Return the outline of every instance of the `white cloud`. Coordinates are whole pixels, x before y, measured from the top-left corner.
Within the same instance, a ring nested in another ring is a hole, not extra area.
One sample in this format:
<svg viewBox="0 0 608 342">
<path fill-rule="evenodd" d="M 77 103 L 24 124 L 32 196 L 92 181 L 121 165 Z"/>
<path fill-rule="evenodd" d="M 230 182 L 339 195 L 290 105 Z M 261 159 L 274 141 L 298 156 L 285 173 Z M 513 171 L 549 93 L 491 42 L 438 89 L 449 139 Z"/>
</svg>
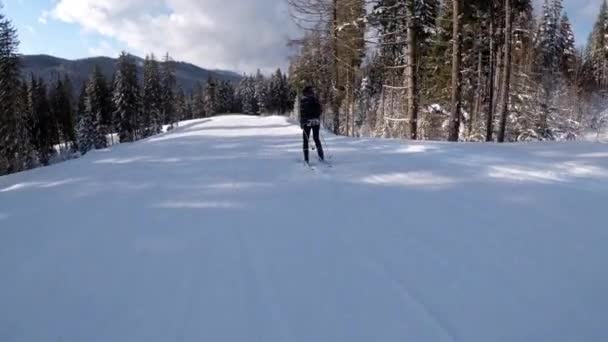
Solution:
<svg viewBox="0 0 608 342">
<path fill-rule="evenodd" d="M 287 12 L 286 1 L 282 0 L 59 0 L 52 12 L 54 18 L 65 22 L 79 24 L 84 30 L 94 32 L 113 38 L 129 47 L 133 53 L 142 54 L 150 52 L 161 55 L 168 50 L 175 59 L 189 61 L 204 67 L 252 71 L 259 67 L 268 70 L 285 65 L 288 52 L 287 39 L 295 30 Z"/>
<path fill-rule="evenodd" d="M 118 55 L 118 51 L 112 46 L 112 44 L 107 41 L 102 41 L 95 47 L 90 47 L 88 50 L 90 56 L 113 56 L 113 57 Z"/>
<path fill-rule="evenodd" d="M 36 34 L 36 29 L 32 26 L 28 25 L 24 25 L 23 27 L 29 34 L 34 35 Z"/>
<path fill-rule="evenodd" d="M 43 11 L 40 16 L 39 15 L 38 22 L 41 24 L 47 24 L 48 19 L 49 15 L 49 12 L 47 11 Z"/>
</svg>

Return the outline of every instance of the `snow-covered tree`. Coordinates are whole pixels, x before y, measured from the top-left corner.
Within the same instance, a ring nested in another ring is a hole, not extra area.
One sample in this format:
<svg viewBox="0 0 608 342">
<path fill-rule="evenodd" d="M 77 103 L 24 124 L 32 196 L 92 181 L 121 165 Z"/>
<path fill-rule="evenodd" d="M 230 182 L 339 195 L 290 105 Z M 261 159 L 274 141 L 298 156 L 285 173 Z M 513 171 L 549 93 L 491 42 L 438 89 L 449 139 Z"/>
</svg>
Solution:
<svg viewBox="0 0 608 342">
<path fill-rule="evenodd" d="M 543 7 L 542 17 L 537 38 L 536 57 L 536 71 L 540 78 L 539 81 L 541 86 L 540 107 L 540 116 L 537 125 L 537 131 L 540 138 L 545 139 L 553 139 L 554 135 L 549 126 L 550 117 L 555 111 L 555 106 L 554 102 L 560 78 L 560 74 L 562 43 L 565 40 L 561 37 L 560 22 L 563 8 L 561 0 L 545 0 Z"/>
<path fill-rule="evenodd" d="M 592 32 L 589 37 L 584 55 L 584 60 L 581 75 L 582 81 L 582 85 L 587 105 L 585 109 L 589 114 L 587 120 L 587 125 L 594 129 L 599 128 L 605 114 L 605 108 L 608 107 L 608 1 L 603 1 L 595 24 Z"/>
<path fill-rule="evenodd" d="M 206 97 L 205 88 L 203 88 L 202 84 L 199 80 L 196 84 L 192 92 L 191 99 L 192 97 L 192 112 L 194 118 L 203 118 L 207 116 L 206 107 Z"/>
<path fill-rule="evenodd" d="M 175 104 L 176 118 L 175 116 L 176 121 L 188 120 L 192 118 L 192 115 L 189 101 L 186 97 L 183 88 L 178 86 L 177 91 L 175 95 Z"/>
<path fill-rule="evenodd" d="M 237 88 L 236 92 L 241 104 L 241 109 L 244 114 L 257 114 L 259 110 L 259 104 L 256 97 L 255 78 L 251 76 L 247 76 L 242 79 Z"/>
<path fill-rule="evenodd" d="M 145 128 L 145 135 L 148 136 L 160 133 L 162 128 L 163 96 L 160 69 L 160 65 L 153 54 L 146 57 L 144 64 L 143 89 L 143 124 Z"/>
<path fill-rule="evenodd" d="M 162 116 L 165 124 L 171 125 L 171 128 L 177 122 L 176 111 L 175 96 L 176 80 L 174 67 L 174 63 L 168 53 L 164 57 L 161 67 L 162 87 Z"/>
<path fill-rule="evenodd" d="M 205 95 L 205 112 L 207 116 L 213 116 L 218 114 L 219 104 L 218 89 L 218 85 L 216 80 L 211 77 L 209 77 L 204 91 Z"/>
<path fill-rule="evenodd" d="M 255 113 L 259 114 L 263 114 L 268 113 L 269 109 L 269 103 L 268 84 L 267 80 L 261 72 L 262 71 L 258 70 L 254 80 L 254 89 L 255 93 L 254 96 L 257 103 L 257 107 L 258 109 Z"/>
<path fill-rule="evenodd" d="M 17 100 L 16 117 L 16 138 L 19 142 L 19 148 L 17 151 L 16 162 L 14 171 L 18 171 L 30 169 L 36 166 L 38 158 L 33 143 L 34 142 L 33 129 L 34 120 L 32 116 L 32 111 L 29 105 L 29 90 L 26 82 L 20 82 Z"/>
<path fill-rule="evenodd" d="M 59 143 L 58 130 L 58 124 L 56 119 L 51 110 L 51 105 L 49 99 L 47 87 L 44 81 L 40 78 L 36 80 L 32 78 L 29 95 L 30 99 L 29 101 L 32 105 L 31 109 L 33 110 L 32 115 L 34 119 L 34 145 L 37 151 L 40 163 L 43 165 L 48 165 L 52 156 L 55 154 L 54 145 Z"/>
<path fill-rule="evenodd" d="M 220 81 L 218 89 L 218 113 L 228 113 L 232 112 L 234 104 L 234 88 L 229 82 L 225 81 Z"/>
<path fill-rule="evenodd" d="M 58 125 L 58 140 L 66 147 L 75 142 L 75 133 L 72 95 L 71 82 L 67 76 L 63 79 L 58 79 L 51 91 L 49 99 L 50 100 L 51 114 Z"/>
<path fill-rule="evenodd" d="M 23 165 L 23 161 L 17 159 L 20 144 L 19 137 L 16 133 L 17 127 L 17 121 L 16 112 L 20 69 L 17 51 L 19 42 L 18 41 L 16 31 L 11 22 L 0 12 L 0 175 L 10 172 L 19 171 L 19 165 Z"/>
<path fill-rule="evenodd" d="M 137 73 L 137 67 L 134 61 L 127 53 L 123 52 L 120 56 L 117 63 L 117 70 L 114 79 L 113 101 L 115 110 L 114 115 L 116 119 L 117 123 L 119 137 L 121 142 L 130 142 L 135 141 L 138 137 L 138 132 L 145 131 L 146 127 L 137 127 L 140 123 L 137 121 L 140 111 L 140 91 Z"/>
<path fill-rule="evenodd" d="M 268 81 L 267 92 L 267 101 L 268 111 L 272 113 L 277 113 L 282 114 L 286 113 L 288 105 L 290 95 L 289 86 L 286 76 L 282 74 L 281 70 L 277 68 L 277 70 L 271 77 Z"/>
<path fill-rule="evenodd" d="M 577 52 L 574 33 L 569 19 L 566 13 L 564 13 L 560 21 L 560 32 L 558 36 L 560 40 L 560 70 L 568 82 L 572 82 L 576 71 L 578 61 L 577 60 Z"/>
<path fill-rule="evenodd" d="M 99 149 L 107 147 L 107 130 L 103 123 L 104 116 L 111 116 L 103 112 L 108 109 L 109 95 L 105 79 L 99 68 L 95 67 L 93 72 L 87 83 L 84 102 L 84 111 L 80 116 L 77 131 L 79 150 L 83 155 L 94 148 Z"/>
</svg>

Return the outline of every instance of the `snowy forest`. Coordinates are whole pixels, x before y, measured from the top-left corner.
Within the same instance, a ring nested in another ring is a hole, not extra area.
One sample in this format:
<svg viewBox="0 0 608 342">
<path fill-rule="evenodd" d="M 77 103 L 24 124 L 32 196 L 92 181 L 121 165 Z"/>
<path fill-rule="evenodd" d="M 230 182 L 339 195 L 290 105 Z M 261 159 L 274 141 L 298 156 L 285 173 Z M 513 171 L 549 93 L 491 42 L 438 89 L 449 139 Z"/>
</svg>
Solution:
<svg viewBox="0 0 608 342">
<path fill-rule="evenodd" d="M 571 23 L 560 0 L 545 0 L 542 8 L 535 9 L 531 0 L 289 0 L 291 17 L 306 34 L 291 43 L 300 51 L 292 60 L 289 73 L 292 86 L 298 89 L 309 83 L 315 84 L 330 114 L 325 116 L 325 125 L 340 135 L 404 138 L 424 140 L 474 141 L 502 142 L 576 140 L 585 132 L 602 130 L 608 119 L 608 6 L 604 0 L 594 28 L 587 42 L 576 42 Z"/>
<path fill-rule="evenodd" d="M 91 74 L 89 80 L 78 90 L 67 75 L 58 78 L 49 84 L 35 74 L 23 79 L 20 67 L 19 43 L 16 31 L 10 20 L 0 13 L 0 175 L 22 171 L 82 155 L 94 149 L 102 149 L 120 142 L 133 142 L 161 132 L 163 128 L 172 129 L 179 121 L 207 117 L 227 113 L 242 113 L 256 115 L 269 113 L 284 114 L 292 109 L 294 95 L 290 90 L 287 77 L 280 69 L 268 77 L 259 72 L 254 75 L 244 75 L 241 81 L 235 84 L 213 79 L 201 80 L 188 95 L 176 81 L 169 53 L 159 62 L 153 54 L 146 57 L 143 68 L 143 77 L 138 76 L 136 63 L 133 57 L 123 52 L 118 59 L 116 71 L 112 79 L 106 79 L 97 67 Z"/>
<path fill-rule="evenodd" d="M 294 51 L 287 74 L 279 70 L 269 76 L 261 74 L 245 75 L 238 84 L 211 79 L 201 80 L 193 91 L 186 93 L 176 81 L 169 53 L 160 62 L 153 54 L 145 57 L 143 76 L 137 73 L 136 61 L 127 53 L 120 54 L 113 79 L 106 79 L 99 70 L 94 70 L 85 84 L 77 86 L 65 75 L 49 82 L 35 75 L 22 76 L 17 33 L 9 18 L 0 15 L 0 175 L 25 170 L 76 156 L 120 142 L 131 142 L 156 134 L 180 121 L 226 113 L 264 114 L 271 113 L 284 114 L 292 111 L 299 91 L 306 85 L 314 85 L 325 110 L 324 125 L 337 135 L 479 142 L 555 141 L 580 139 L 589 132 L 602 130 L 608 122 L 608 5 L 605 0 L 587 42 L 577 42 L 561 0 L 545 0 L 542 8 L 536 10 L 530 0 L 287 0 L 293 18 L 304 35 L 289 42 Z"/>
</svg>

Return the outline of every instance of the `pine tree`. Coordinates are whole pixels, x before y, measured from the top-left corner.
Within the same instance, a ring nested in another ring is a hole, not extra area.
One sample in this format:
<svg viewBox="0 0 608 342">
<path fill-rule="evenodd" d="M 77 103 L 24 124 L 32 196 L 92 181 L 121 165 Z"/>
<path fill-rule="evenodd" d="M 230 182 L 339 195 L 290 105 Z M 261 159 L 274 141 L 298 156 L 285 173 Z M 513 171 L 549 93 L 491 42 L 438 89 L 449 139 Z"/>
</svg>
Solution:
<svg viewBox="0 0 608 342">
<path fill-rule="evenodd" d="M 143 82 L 144 86 L 143 91 L 143 113 L 146 136 L 148 136 L 160 133 L 162 128 L 162 88 L 160 70 L 160 65 L 153 54 L 146 57 L 144 64 L 144 77 Z"/>
<path fill-rule="evenodd" d="M 16 116 L 17 106 L 17 95 L 20 69 L 17 51 L 19 42 L 18 41 L 16 32 L 10 20 L 6 19 L 0 12 L 0 175 L 12 172 L 19 171 L 23 161 L 16 158 L 19 156 L 20 144 L 19 137 L 17 133 L 17 127 L 18 121 Z"/>
<path fill-rule="evenodd" d="M 285 107 L 286 107 L 285 103 L 287 100 L 288 95 L 285 80 L 280 69 L 276 69 L 278 70 L 273 74 L 268 82 L 268 99 L 267 103 L 269 112 L 274 113 L 284 114 L 286 110 Z"/>
<path fill-rule="evenodd" d="M 560 66 L 560 70 L 565 78 L 572 83 L 577 63 L 576 57 L 577 51 L 575 44 L 575 38 L 573 30 L 568 17 L 566 13 L 564 13 L 560 21 L 560 32 L 559 36 L 560 40 L 560 53 L 561 57 Z"/>
<path fill-rule="evenodd" d="M 227 81 L 223 81 L 219 83 L 218 94 L 218 113 L 230 113 L 234 105 L 234 90 L 231 84 Z"/>
<path fill-rule="evenodd" d="M 258 70 L 254 82 L 254 92 L 255 90 L 254 96 L 257 103 L 257 110 L 253 113 L 258 114 L 263 114 L 268 113 L 269 109 L 269 101 L 267 80 L 261 72 L 262 71 Z"/>
<path fill-rule="evenodd" d="M 103 124 L 104 118 L 104 110 L 108 110 L 107 91 L 106 81 L 99 68 L 96 66 L 91 75 L 86 87 L 84 102 L 84 111 L 80 116 L 77 131 L 79 150 L 83 155 L 94 148 L 99 149 L 107 147 L 107 141 L 106 137 L 107 131 Z"/>
<path fill-rule="evenodd" d="M 197 82 L 195 86 L 191 95 L 192 101 L 192 108 L 193 118 L 203 118 L 207 116 L 206 109 L 206 104 L 205 100 L 206 96 L 205 90 L 200 82 Z"/>
<path fill-rule="evenodd" d="M 72 96 L 71 82 L 67 76 L 63 80 L 58 78 L 51 92 L 50 98 L 51 112 L 54 119 L 58 122 L 59 140 L 67 149 L 75 142 L 75 132 Z"/>
<path fill-rule="evenodd" d="M 86 94 L 86 83 L 87 82 L 83 83 L 79 92 L 76 108 L 76 122 L 80 121 L 79 120 L 79 117 L 83 114 L 85 110 Z"/>
<path fill-rule="evenodd" d="M 140 109 L 140 91 L 137 73 L 137 66 L 131 57 L 124 51 L 120 56 L 117 63 L 117 70 L 114 79 L 114 84 L 113 101 L 115 110 L 114 115 L 117 121 L 118 131 L 120 142 L 132 142 L 138 139 L 138 134 L 138 120 Z M 146 127 L 141 127 L 144 131 Z"/>
<path fill-rule="evenodd" d="M 30 109 L 28 97 L 29 95 L 29 90 L 26 82 L 20 82 L 17 100 L 16 119 L 16 138 L 19 142 L 18 154 L 16 158 L 16 167 L 14 171 L 28 170 L 36 166 L 38 158 L 33 143 L 34 139 L 33 132 L 33 125 L 34 121 L 32 117 L 32 112 Z"/>
<path fill-rule="evenodd" d="M 252 115 L 258 113 L 259 109 L 259 105 L 258 100 L 256 97 L 256 91 L 255 86 L 256 82 L 254 76 L 245 76 L 241 81 L 238 86 L 236 91 L 237 95 L 236 95 L 239 100 L 242 113 Z"/>
<path fill-rule="evenodd" d="M 279 114 L 286 114 L 291 108 L 290 104 L 295 96 L 296 95 L 292 95 L 290 87 L 288 80 L 287 75 L 281 73 L 280 68 L 276 74 L 282 74 L 281 78 L 279 82 L 278 93 L 279 100 L 278 102 Z"/>
<path fill-rule="evenodd" d="M 205 100 L 205 110 L 206 116 L 213 116 L 218 114 L 218 110 L 219 106 L 218 101 L 218 88 L 217 83 L 212 77 L 208 77 L 207 84 L 204 91 L 205 95 L 204 102 Z"/>
<path fill-rule="evenodd" d="M 504 45 L 504 69 L 502 74 L 501 97 L 502 95 L 501 102 L 502 109 L 500 119 L 499 129 L 497 137 L 497 142 L 505 142 L 507 118 L 509 114 L 511 77 L 512 49 L 512 0 L 505 0 L 505 25 L 504 32 L 505 36 Z"/>
<path fill-rule="evenodd" d="M 191 119 L 191 115 L 190 110 L 188 107 L 188 101 L 185 95 L 183 88 L 179 85 L 175 96 L 175 100 L 176 120 L 177 122 Z"/>
<path fill-rule="evenodd" d="M 453 4 L 453 35 L 452 68 L 452 112 L 450 120 L 449 136 L 448 141 L 458 141 L 459 137 L 460 129 L 462 101 L 461 96 L 462 82 L 461 67 L 462 53 L 461 55 L 462 34 L 460 4 L 460 0 L 452 0 Z"/>
<path fill-rule="evenodd" d="M 554 139 L 554 135 L 549 126 L 550 115 L 555 111 L 554 102 L 559 80 L 560 64 L 562 59 L 560 53 L 560 42 L 564 41 L 560 38 L 560 19 L 562 16 L 562 8 L 561 0 L 545 0 L 543 7 L 543 15 L 540 26 L 537 40 L 536 55 L 536 72 L 540 77 L 539 81 L 542 91 L 540 99 L 540 116 L 538 121 L 536 130 L 538 135 L 541 139 Z"/>
<path fill-rule="evenodd" d="M 176 80 L 174 68 L 174 63 L 168 53 L 167 53 L 164 58 L 161 68 L 162 86 L 162 114 L 164 122 L 172 127 L 178 121 L 176 117 L 176 111 L 177 109 L 175 101 L 175 96 Z"/>
<path fill-rule="evenodd" d="M 603 1 L 595 24 L 592 32 L 589 37 L 585 51 L 581 77 L 586 101 L 589 105 L 586 109 L 589 113 L 588 123 L 590 127 L 599 131 L 604 124 L 605 118 L 605 109 L 608 104 L 608 5 L 608 1 Z"/>
<path fill-rule="evenodd" d="M 241 90 L 241 86 L 242 82 L 239 82 L 234 89 L 234 94 L 232 106 L 230 112 L 235 113 L 244 113 L 243 106 L 243 100 Z"/>
<path fill-rule="evenodd" d="M 36 149 L 39 160 L 42 165 L 49 165 L 51 158 L 55 153 L 54 145 L 59 143 L 58 135 L 58 126 L 57 121 L 51 110 L 51 105 L 49 101 L 47 86 L 42 79 L 35 80 L 33 75 L 29 95 L 29 103 L 31 103 L 32 115 L 34 119 L 34 124 L 33 128 L 34 134 L 34 145 Z"/>
<path fill-rule="evenodd" d="M 513 140 L 519 141 L 526 140 L 535 140 L 537 136 L 535 132 L 538 110 L 537 95 L 540 87 L 538 82 L 538 78 L 534 75 L 534 70 L 536 27 L 536 23 L 531 3 L 530 2 L 522 4 L 515 1 L 515 8 L 516 12 L 513 22 L 514 39 L 513 46 L 512 76 L 510 100 L 510 115 L 508 119 L 507 135 Z"/>
<path fill-rule="evenodd" d="M 587 71 L 586 76 L 590 84 L 594 84 L 596 89 L 604 88 L 608 87 L 608 1 L 604 0 L 600 9 L 598 17 L 588 41 L 585 59 L 586 71 Z"/>
<path fill-rule="evenodd" d="M 436 32 L 436 21 L 440 4 L 439 0 L 379 0 L 376 5 L 371 15 L 371 23 L 380 29 L 380 40 L 379 55 L 374 62 L 377 69 L 381 70 L 383 80 L 379 89 L 369 88 L 367 89 L 390 99 L 390 105 L 386 114 L 382 125 L 393 127 L 397 129 L 397 135 L 414 139 L 418 138 L 420 98 L 427 75 L 436 73 L 426 68 L 430 63 L 426 60 L 430 47 L 432 32 Z M 370 74 L 379 72 L 369 69 Z M 371 99 L 363 102 L 369 103 Z"/>
</svg>

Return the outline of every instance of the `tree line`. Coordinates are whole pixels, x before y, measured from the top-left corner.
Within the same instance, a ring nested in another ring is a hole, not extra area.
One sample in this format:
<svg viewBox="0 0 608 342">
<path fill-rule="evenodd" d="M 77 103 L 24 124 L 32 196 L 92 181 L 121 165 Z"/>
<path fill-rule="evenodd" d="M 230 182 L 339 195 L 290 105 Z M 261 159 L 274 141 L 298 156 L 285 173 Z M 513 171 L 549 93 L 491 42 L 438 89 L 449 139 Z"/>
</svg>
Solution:
<svg viewBox="0 0 608 342">
<path fill-rule="evenodd" d="M 66 75 L 49 82 L 32 75 L 23 80 L 21 72 L 17 33 L 11 22 L 0 13 L 0 175 L 21 171 L 49 164 L 62 159 L 83 155 L 94 149 L 102 149 L 116 143 L 133 142 L 160 133 L 164 128 L 172 129 L 182 120 L 201 118 L 228 113 L 264 114 L 269 113 L 283 114 L 292 109 L 294 93 L 289 86 L 287 76 L 279 69 L 268 78 L 259 72 L 255 75 L 245 75 L 240 82 L 234 83 L 211 78 L 199 82 L 188 95 L 176 81 L 174 64 L 168 53 L 161 62 L 153 55 L 146 56 L 141 80 L 135 58 L 124 52 L 119 56 L 113 77 L 109 81 L 96 66 L 83 86 L 75 93 L 73 81 Z"/>
<path fill-rule="evenodd" d="M 540 15 L 536 17 L 531 0 L 288 0 L 294 20 L 305 32 L 304 36 L 291 42 L 298 50 L 290 66 L 290 82 L 297 90 L 307 84 L 315 85 L 326 108 L 325 124 L 338 134 L 460 141 L 519 141 L 576 139 L 588 129 L 601 129 L 608 120 L 608 39 L 608 6 L 604 0 L 598 19 L 585 47 L 578 48 L 570 21 L 562 6 L 562 0 L 545 0 Z"/>
</svg>

